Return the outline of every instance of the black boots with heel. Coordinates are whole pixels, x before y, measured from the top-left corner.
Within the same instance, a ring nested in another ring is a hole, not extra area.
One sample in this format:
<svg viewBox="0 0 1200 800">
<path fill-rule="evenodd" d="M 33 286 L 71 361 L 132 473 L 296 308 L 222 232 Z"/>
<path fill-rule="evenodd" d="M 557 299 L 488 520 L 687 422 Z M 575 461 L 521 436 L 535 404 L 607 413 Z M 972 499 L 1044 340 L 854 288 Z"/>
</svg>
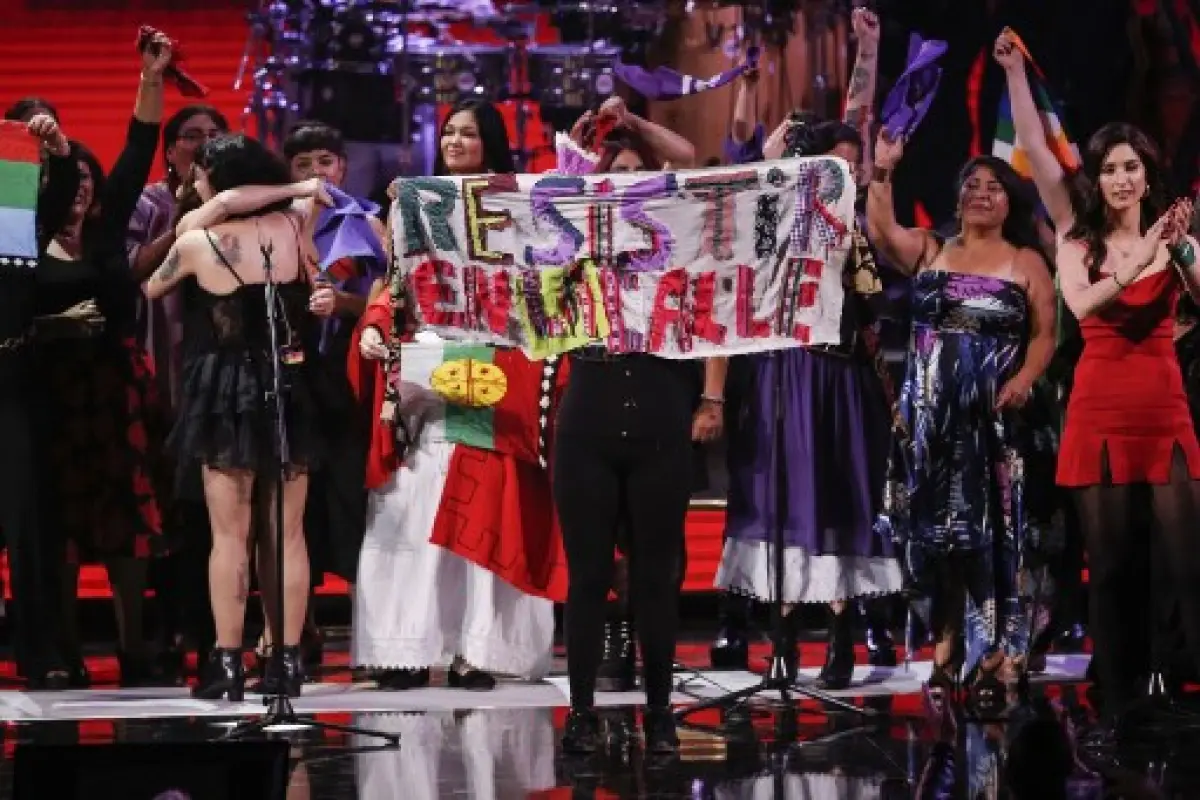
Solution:
<svg viewBox="0 0 1200 800">
<path fill-rule="evenodd" d="M 242 702 L 244 695 L 245 678 L 241 648 L 212 648 L 207 660 L 200 670 L 199 683 L 193 688 L 191 693 L 193 698 L 207 700 L 216 700 L 226 695 L 231 702 Z"/>
</svg>

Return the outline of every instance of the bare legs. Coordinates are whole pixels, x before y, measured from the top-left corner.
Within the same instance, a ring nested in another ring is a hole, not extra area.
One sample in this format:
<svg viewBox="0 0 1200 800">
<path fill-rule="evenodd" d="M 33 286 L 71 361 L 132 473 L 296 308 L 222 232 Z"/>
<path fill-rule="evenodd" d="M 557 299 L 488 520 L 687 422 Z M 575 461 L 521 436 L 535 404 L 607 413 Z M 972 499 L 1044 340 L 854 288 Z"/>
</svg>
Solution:
<svg viewBox="0 0 1200 800">
<path fill-rule="evenodd" d="M 249 544 L 254 476 L 246 471 L 223 471 L 204 467 L 203 472 L 204 489 L 213 533 L 213 546 L 209 561 L 209 581 L 218 648 L 238 649 L 242 646 L 245 610 L 250 584 Z M 298 645 L 304 624 L 308 592 L 309 572 L 307 552 L 303 536 L 303 511 L 307 487 L 307 475 L 298 475 L 285 482 L 283 532 L 285 630 L 281 638 L 285 645 Z M 257 538 L 260 585 L 268 620 L 278 620 L 274 605 L 276 584 L 274 547 L 277 540 L 274 515 L 270 512 L 268 528 L 272 535 Z M 267 503 L 274 503 L 273 492 L 264 492 Z"/>
</svg>

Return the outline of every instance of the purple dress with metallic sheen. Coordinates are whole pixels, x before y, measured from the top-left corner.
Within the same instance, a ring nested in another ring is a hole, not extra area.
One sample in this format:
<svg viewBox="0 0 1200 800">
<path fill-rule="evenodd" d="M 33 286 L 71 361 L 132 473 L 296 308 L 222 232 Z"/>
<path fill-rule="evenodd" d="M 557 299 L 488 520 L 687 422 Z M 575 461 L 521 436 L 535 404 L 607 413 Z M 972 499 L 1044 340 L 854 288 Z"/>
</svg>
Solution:
<svg viewBox="0 0 1200 800">
<path fill-rule="evenodd" d="M 865 241 L 858 235 L 846 268 L 846 303 L 842 317 L 842 346 L 801 348 L 748 356 L 748 385 L 742 388 L 743 405 L 728 435 L 730 483 L 724 552 L 717 576 L 718 588 L 770 601 L 774 594 L 773 537 L 781 508 L 785 563 L 783 601 L 821 603 L 900 591 L 903 575 L 889 543 L 873 529 L 882 501 L 891 425 L 887 392 L 860 323 L 867 317 L 866 297 L 882 295 L 882 285 Z M 728 154 L 738 160 L 754 160 L 754 144 L 761 148 L 761 129 L 749 144 Z M 782 401 L 783 447 L 777 448 L 776 413 L 777 380 Z"/>
</svg>

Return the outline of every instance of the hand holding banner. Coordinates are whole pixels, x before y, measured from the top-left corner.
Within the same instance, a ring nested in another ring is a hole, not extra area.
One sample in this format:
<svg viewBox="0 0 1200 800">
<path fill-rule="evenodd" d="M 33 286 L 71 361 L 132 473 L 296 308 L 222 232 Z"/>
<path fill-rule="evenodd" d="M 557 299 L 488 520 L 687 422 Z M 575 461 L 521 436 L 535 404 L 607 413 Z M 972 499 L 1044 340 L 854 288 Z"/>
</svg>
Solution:
<svg viewBox="0 0 1200 800">
<path fill-rule="evenodd" d="M 448 339 L 518 346 L 534 359 L 595 343 L 615 353 L 647 353 L 670 358 L 699 358 L 815 344 L 838 344 L 843 294 L 842 272 L 850 244 L 855 189 L 844 160 L 822 157 L 691 171 L 597 175 L 502 175 L 402 178 L 395 183 L 392 222 L 395 266 L 406 283 L 418 323 Z"/>
</svg>

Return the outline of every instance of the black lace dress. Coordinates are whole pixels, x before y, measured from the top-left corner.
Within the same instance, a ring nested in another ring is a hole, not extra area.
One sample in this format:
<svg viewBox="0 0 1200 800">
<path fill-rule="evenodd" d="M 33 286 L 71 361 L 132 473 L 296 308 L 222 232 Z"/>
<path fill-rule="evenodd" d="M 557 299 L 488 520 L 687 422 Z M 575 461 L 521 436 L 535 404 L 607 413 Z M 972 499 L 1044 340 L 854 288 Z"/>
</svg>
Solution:
<svg viewBox="0 0 1200 800">
<path fill-rule="evenodd" d="M 241 282 L 235 291 L 222 296 L 206 292 L 191 278 L 185 289 L 189 294 L 184 325 L 185 350 L 180 400 L 181 410 L 168 445 L 181 461 L 193 461 L 222 470 L 243 470 L 270 475 L 277 462 L 274 408 L 268 405 L 267 393 L 272 385 L 271 339 L 267 316 L 265 284 Z M 302 279 L 277 286 L 277 338 L 289 355 L 283 359 L 284 415 L 288 448 L 287 466 L 294 472 L 309 472 L 317 457 L 317 418 L 306 342 L 311 342 L 315 318 L 306 310 L 311 287 Z"/>
</svg>

